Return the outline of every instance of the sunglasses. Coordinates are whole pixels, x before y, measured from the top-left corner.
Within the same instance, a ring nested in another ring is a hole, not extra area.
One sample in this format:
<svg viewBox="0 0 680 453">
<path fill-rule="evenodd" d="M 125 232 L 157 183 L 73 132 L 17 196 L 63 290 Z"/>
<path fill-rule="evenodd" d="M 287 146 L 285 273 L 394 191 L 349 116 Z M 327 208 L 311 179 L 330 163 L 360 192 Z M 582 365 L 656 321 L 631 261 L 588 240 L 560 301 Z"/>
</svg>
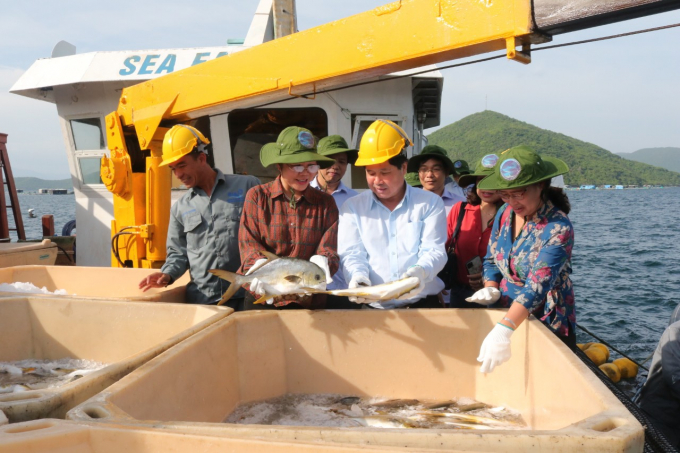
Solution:
<svg viewBox="0 0 680 453">
<path fill-rule="evenodd" d="M 310 164 L 306 166 L 302 165 L 288 165 L 288 167 L 298 173 L 301 173 L 306 170 L 308 172 L 314 174 L 318 172 L 320 168 L 320 165 L 316 164 Z"/>
<path fill-rule="evenodd" d="M 526 193 L 527 189 L 526 188 L 522 190 L 517 192 L 511 193 L 498 192 L 500 196 L 500 197 L 503 201 L 516 200 L 522 200 L 524 197 Z"/>
</svg>

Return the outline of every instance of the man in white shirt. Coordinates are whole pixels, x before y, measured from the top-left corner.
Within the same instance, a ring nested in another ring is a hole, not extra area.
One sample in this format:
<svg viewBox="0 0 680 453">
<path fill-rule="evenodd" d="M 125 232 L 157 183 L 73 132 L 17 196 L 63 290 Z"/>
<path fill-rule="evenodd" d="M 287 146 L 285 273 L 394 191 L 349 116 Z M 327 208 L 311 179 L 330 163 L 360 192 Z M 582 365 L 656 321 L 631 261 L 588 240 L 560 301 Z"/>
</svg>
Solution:
<svg viewBox="0 0 680 453">
<path fill-rule="evenodd" d="M 446 222 L 444 205 L 440 196 L 407 185 L 404 179 L 407 167 L 407 159 L 402 151 L 412 143 L 404 131 L 396 124 L 387 120 L 377 120 L 367 129 L 362 138 L 358 157 L 355 166 L 365 166 L 367 182 L 370 189 L 346 201 L 341 208 L 338 236 L 338 251 L 349 288 L 374 285 L 393 281 L 408 277 L 417 277 L 420 281 L 418 287 L 396 299 L 372 303 L 372 308 L 441 308 L 437 294 L 444 288 L 444 284 L 437 276 L 446 263 L 445 243 L 446 237 Z M 349 299 L 360 304 L 365 301 L 360 298 Z"/>
</svg>

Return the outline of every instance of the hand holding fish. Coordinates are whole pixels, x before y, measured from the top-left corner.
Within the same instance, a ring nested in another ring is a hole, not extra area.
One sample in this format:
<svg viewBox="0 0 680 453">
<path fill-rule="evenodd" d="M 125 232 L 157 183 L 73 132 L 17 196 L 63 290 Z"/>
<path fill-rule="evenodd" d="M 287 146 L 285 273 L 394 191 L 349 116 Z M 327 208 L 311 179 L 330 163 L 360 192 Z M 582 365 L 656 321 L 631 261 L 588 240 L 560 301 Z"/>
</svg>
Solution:
<svg viewBox="0 0 680 453">
<path fill-rule="evenodd" d="M 426 272 L 421 266 L 415 265 L 408 268 L 404 274 L 399 278 L 402 279 L 412 277 L 418 278 L 419 282 L 417 287 L 411 291 L 397 298 L 399 300 L 406 300 L 413 299 L 419 295 L 424 289 L 424 282 L 426 278 Z"/>
<path fill-rule="evenodd" d="M 267 289 L 266 284 L 262 281 L 254 277 L 250 284 L 250 291 L 260 296 L 267 294 Z M 266 299 L 267 304 L 271 305 L 273 302 L 273 298 Z M 270 295 L 274 292 L 270 290 Z"/>
<path fill-rule="evenodd" d="M 357 275 L 352 277 L 352 278 L 348 284 L 348 289 L 355 289 L 361 287 L 367 287 L 371 285 L 370 280 L 362 275 Z M 348 298 L 350 302 L 356 303 L 360 304 L 365 303 L 365 299 L 363 297 L 355 296 L 349 296 Z"/>
</svg>

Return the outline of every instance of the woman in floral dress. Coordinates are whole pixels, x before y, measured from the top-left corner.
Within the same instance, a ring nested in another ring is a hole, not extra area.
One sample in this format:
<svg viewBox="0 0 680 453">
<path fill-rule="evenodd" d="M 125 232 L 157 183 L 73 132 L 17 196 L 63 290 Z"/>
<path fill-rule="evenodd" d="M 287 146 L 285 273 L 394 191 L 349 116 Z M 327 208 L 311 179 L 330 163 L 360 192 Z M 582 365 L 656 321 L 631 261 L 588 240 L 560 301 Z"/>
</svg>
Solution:
<svg viewBox="0 0 680 453">
<path fill-rule="evenodd" d="M 482 364 L 481 371 L 487 373 L 510 358 L 510 337 L 516 328 L 531 314 L 540 319 L 571 348 L 575 348 L 575 311 L 573 286 L 569 276 L 571 272 L 571 256 L 574 240 L 573 227 L 567 216 L 570 209 L 569 201 L 562 189 L 550 187 L 551 178 L 568 172 L 567 164 L 558 159 L 539 155 L 528 147 L 518 146 L 502 153 L 493 174 L 478 183 L 481 190 L 498 190 L 502 200 L 507 203 L 496 215 L 484 264 L 483 278 L 485 287 L 475 293 L 467 301 L 509 308 L 507 312 L 487 336 L 482 345 L 478 359 Z"/>
</svg>

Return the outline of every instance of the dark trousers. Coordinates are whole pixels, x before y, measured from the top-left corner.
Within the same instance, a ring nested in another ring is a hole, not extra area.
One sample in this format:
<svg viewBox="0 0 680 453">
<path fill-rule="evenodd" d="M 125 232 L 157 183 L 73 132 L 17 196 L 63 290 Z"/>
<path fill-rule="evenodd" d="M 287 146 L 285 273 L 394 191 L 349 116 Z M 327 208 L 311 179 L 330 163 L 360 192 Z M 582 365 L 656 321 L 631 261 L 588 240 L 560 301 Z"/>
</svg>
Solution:
<svg viewBox="0 0 680 453">
<path fill-rule="evenodd" d="M 361 309 L 363 304 L 361 304 L 350 302 L 348 297 L 328 295 L 326 302 L 326 309 L 339 309 L 348 310 Z"/>
<path fill-rule="evenodd" d="M 309 307 L 304 307 L 298 303 L 292 302 L 283 306 L 276 306 L 272 304 L 262 303 L 264 304 L 253 304 L 257 300 L 250 292 L 246 292 L 241 309 L 235 311 L 262 310 L 284 310 L 307 309 L 323 309 L 325 302 L 325 295 L 315 295 L 314 299 L 316 303 Z"/>
<path fill-rule="evenodd" d="M 476 291 L 472 289 L 469 285 L 460 284 L 456 283 L 452 287 L 449 291 L 450 291 L 450 308 L 487 308 L 489 307 L 480 304 L 468 302 L 465 299 L 473 295 Z"/>
</svg>

